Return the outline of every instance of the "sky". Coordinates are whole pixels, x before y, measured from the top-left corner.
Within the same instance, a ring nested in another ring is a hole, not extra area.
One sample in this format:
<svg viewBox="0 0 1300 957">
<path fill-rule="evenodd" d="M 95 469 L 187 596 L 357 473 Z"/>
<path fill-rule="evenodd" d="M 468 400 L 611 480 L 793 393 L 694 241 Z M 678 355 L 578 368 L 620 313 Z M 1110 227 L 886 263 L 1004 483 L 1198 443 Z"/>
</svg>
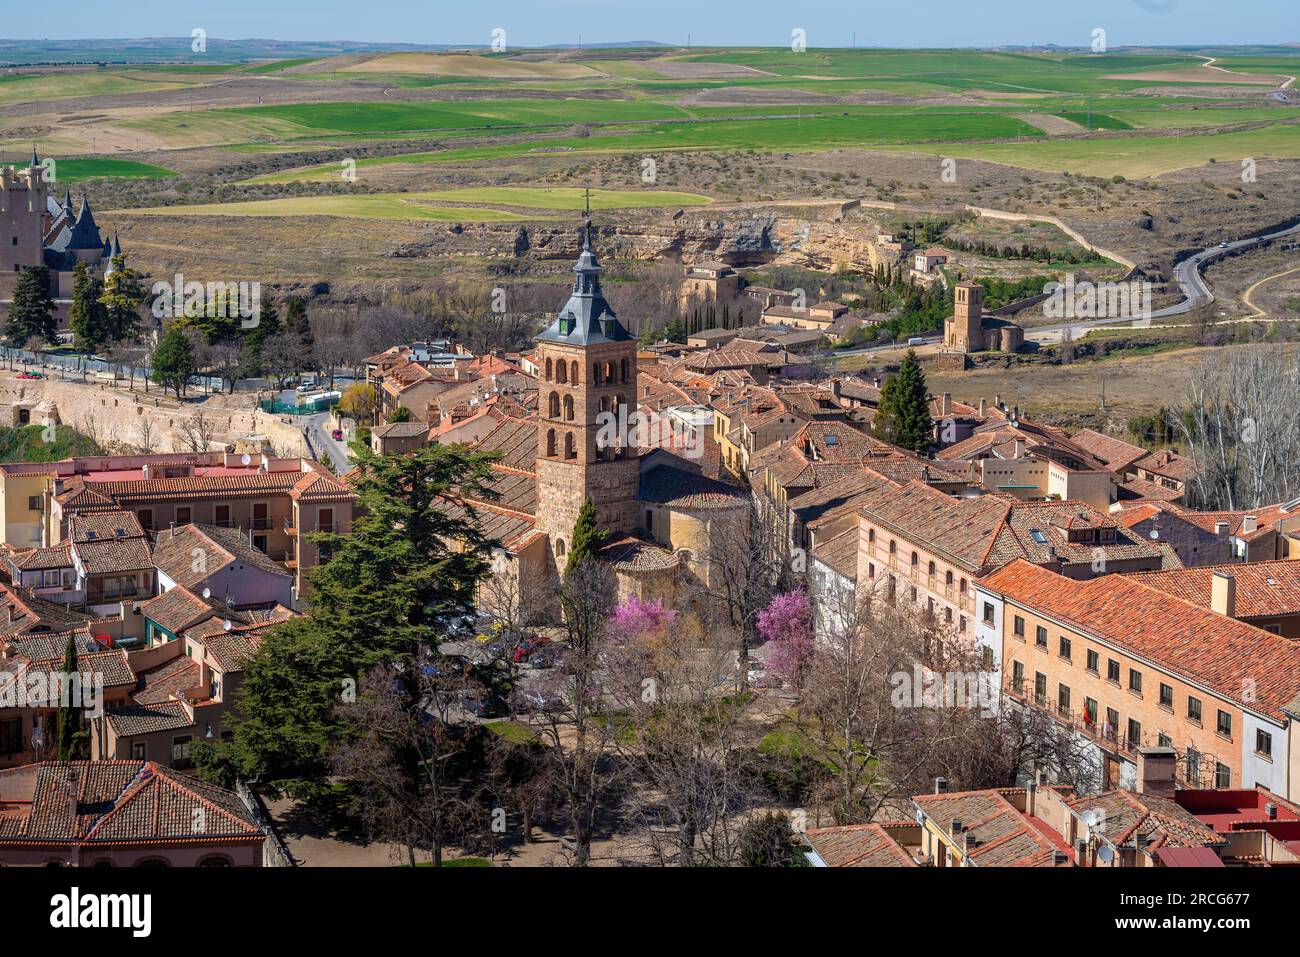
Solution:
<svg viewBox="0 0 1300 957">
<path fill-rule="evenodd" d="M 22 25 L 22 39 L 74 39 L 188 36 L 198 26 L 210 37 L 488 45 L 494 29 L 504 29 L 510 47 L 562 44 L 639 40 L 698 45 L 788 46 L 794 28 L 805 30 L 809 48 L 853 45 L 892 47 L 956 47 L 1048 44 L 1087 47 L 1096 28 L 1106 29 L 1109 46 L 1277 43 L 1300 43 L 1300 0 L 923 0 L 917 4 L 885 0 L 509 0 L 365 0 L 71 0 L 61 3 L 22 4 L 22 17 L 7 19 L 7 26 Z"/>
</svg>

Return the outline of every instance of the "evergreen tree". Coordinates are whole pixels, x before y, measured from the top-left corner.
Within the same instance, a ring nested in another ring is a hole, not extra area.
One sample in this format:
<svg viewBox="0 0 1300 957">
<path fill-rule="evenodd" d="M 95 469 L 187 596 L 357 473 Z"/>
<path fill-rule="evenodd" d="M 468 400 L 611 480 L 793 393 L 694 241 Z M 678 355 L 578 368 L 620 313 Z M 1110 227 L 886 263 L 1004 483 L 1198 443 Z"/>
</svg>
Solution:
<svg viewBox="0 0 1300 957">
<path fill-rule="evenodd" d="M 19 347 L 25 346 L 29 340 L 40 338 L 50 343 L 56 338 L 57 322 L 54 315 L 55 307 L 50 292 L 50 273 L 47 266 L 24 266 L 20 273 L 10 305 L 6 333 L 12 343 Z"/>
<path fill-rule="evenodd" d="M 172 325 L 154 350 L 151 363 L 152 367 L 152 380 L 165 389 L 173 389 L 178 400 L 182 397 L 188 385 L 190 378 L 198 371 L 194 347 L 184 330 L 179 325 Z"/>
<path fill-rule="evenodd" d="M 874 426 L 877 435 L 888 442 L 919 453 L 927 452 L 932 442 L 932 424 L 929 408 L 929 396 L 922 367 L 914 351 L 909 349 L 902 362 L 899 371 L 887 379 L 883 388 Z"/>
<path fill-rule="evenodd" d="M 427 719 L 416 690 L 413 663 L 437 658 L 437 645 L 447 640 L 450 623 L 471 612 L 478 584 L 490 573 L 493 545 L 470 520 L 438 507 L 443 498 L 489 499 L 490 464 L 497 456 L 455 445 L 422 448 L 407 454 L 379 457 L 361 448 L 353 487 L 358 500 L 351 534 L 313 533 L 325 561 L 311 572 L 312 606 L 309 615 L 286 622 L 270 631 L 247 666 L 237 700 L 232 741 L 195 746 L 195 760 L 204 776 L 221 781 L 255 777 L 272 789 L 307 797 L 330 790 L 331 751 L 352 732 L 338 705 L 354 692 L 362 675 L 379 663 L 395 664 L 398 669 L 413 719 Z M 419 755 L 411 755 L 403 773 L 421 774 Z"/>
<path fill-rule="evenodd" d="M 74 760 L 77 756 L 82 721 L 81 708 L 72 701 L 69 694 L 69 700 L 60 702 L 57 718 L 57 761 Z M 68 676 L 76 674 L 78 669 L 75 633 L 69 632 L 66 646 L 63 673 Z M 63 686 L 71 686 L 70 678 Z"/>
<path fill-rule="evenodd" d="M 594 557 L 608 537 L 608 531 L 601 529 L 597 526 L 595 505 L 592 499 L 586 498 L 580 510 L 573 531 L 565 569 L 566 575 L 585 561 Z"/>
<path fill-rule="evenodd" d="M 264 371 L 263 350 L 266 341 L 282 332 L 282 325 L 273 299 L 269 297 L 262 300 L 259 311 L 257 325 L 247 333 L 244 339 L 244 347 L 240 372 L 240 378 L 251 378 L 262 375 Z"/>
<path fill-rule="evenodd" d="M 316 369 L 314 353 L 314 339 L 307 313 L 305 300 L 295 298 L 288 301 L 284 323 L 285 330 L 296 335 L 301 345 L 299 368 L 312 370 Z"/>
<path fill-rule="evenodd" d="M 97 352 L 108 339 L 108 310 L 100 300 L 103 290 L 99 281 L 80 259 L 74 268 L 72 298 L 69 314 L 69 329 L 73 333 L 75 346 L 85 353 Z"/>
<path fill-rule="evenodd" d="M 143 279 L 140 274 L 126 266 L 123 257 L 119 256 L 112 260 L 114 270 L 104 279 L 100 301 L 106 311 L 106 340 L 111 342 L 134 341 L 140 338 L 140 309 L 146 298 L 147 294 Z"/>
</svg>

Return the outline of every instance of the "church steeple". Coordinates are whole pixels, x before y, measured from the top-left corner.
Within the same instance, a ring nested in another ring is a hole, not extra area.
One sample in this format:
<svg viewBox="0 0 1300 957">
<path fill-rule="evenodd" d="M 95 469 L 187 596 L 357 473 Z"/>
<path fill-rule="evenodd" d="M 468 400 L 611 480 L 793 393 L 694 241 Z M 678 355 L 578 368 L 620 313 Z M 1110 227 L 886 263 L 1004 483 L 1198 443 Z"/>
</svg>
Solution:
<svg viewBox="0 0 1300 957">
<path fill-rule="evenodd" d="M 595 229 L 588 214 L 581 228 L 580 250 L 573 267 L 575 277 L 571 295 L 550 326 L 537 336 L 539 374 L 537 528 L 550 536 L 556 560 L 562 562 L 580 508 L 587 498 L 596 504 L 598 524 L 613 532 L 630 532 L 638 526 L 639 458 L 632 433 L 636 408 L 637 342 L 618 319 L 602 292 L 600 278 L 603 269 L 594 249 Z"/>
</svg>

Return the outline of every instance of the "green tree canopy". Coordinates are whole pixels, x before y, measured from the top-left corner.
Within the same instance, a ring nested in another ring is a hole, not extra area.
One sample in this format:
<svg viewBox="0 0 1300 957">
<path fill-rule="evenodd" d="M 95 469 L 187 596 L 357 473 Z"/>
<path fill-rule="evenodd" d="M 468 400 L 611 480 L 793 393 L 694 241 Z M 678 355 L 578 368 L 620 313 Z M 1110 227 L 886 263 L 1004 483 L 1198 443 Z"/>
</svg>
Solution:
<svg viewBox="0 0 1300 957">
<path fill-rule="evenodd" d="M 915 352 L 909 349 L 902 362 L 898 372 L 888 377 L 882 389 L 874 429 L 879 437 L 900 447 L 920 453 L 928 452 L 932 439 L 932 424 L 929 407 L 929 395 L 923 371 Z"/>
<path fill-rule="evenodd" d="M 140 310 L 147 296 L 146 288 L 141 274 L 126 266 L 123 257 L 119 256 L 112 260 L 113 270 L 104 278 L 100 300 L 107 313 L 106 322 L 107 342 L 136 341 L 140 336 Z"/>
<path fill-rule="evenodd" d="M 152 380 L 165 389 L 172 389 L 178 399 L 182 397 L 188 385 L 190 378 L 197 372 L 197 363 L 193 344 L 181 327 L 173 324 L 162 338 L 153 352 L 152 361 Z"/>
<path fill-rule="evenodd" d="M 96 352 L 109 340 L 109 312 L 101 300 L 103 289 L 100 280 L 90 272 L 85 263 L 79 260 L 74 268 L 72 298 L 69 314 L 69 328 L 73 334 L 76 347 L 84 352 Z"/>
<path fill-rule="evenodd" d="M 48 267 L 42 265 L 22 267 L 10 305 L 6 333 L 13 345 L 24 347 L 31 339 L 42 339 L 50 343 L 56 338 L 57 322 L 54 315 L 55 307 L 50 292 L 51 275 Z"/>
<path fill-rule="evenodd" d="M 380 457 L 362 449 L 354 484 L 357 511 L 351 534 L 317 533 L 311 539 L 323 549 L 324 562 L 311 572 L 311 613 L 273 628 L 246 667 L 238 698 L 232 741 L 198 746 L 195 758 L 204 774 L 218 780 L 254 777 L 272 788 L 303 796 L 319 793 L 329 772 L 331 750 L 349 735 L 349 727 L 336 706 L 356 692 L 358 679 L 377 664 L 395 662 L 403 669 L 433 654 L 453 621 L 472 611 L 477 585 L 490 571 L 493 545 L 468 518 L 441 508 L 446 497 L 492 498 L 485 486 L 495 456 L 452 445 L 421 449 L 409 454 Z"/>
<path fill-rule="evenodd" d="M 565 568 L 566 575 L 584 562 L 594 557 L 608 537 L 608 531 L 599 528 L 596 519 L 596 509 L 592 499 L 587 498 L 582 505 L 575 523 Z"/>
</svg>

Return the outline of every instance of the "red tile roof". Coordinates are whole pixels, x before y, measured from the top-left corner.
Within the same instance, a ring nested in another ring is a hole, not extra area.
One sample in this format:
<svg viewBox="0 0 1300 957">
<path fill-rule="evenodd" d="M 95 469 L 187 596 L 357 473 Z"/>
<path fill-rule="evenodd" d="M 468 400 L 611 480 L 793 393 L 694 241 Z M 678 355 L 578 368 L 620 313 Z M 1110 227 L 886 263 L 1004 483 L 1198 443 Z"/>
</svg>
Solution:
<svg viewBox="0 0 1300 957">
<path fill-rule="evenodd" d="M 1242 708 L 1282 719 L 1282 709 L 1300 694 L 1300 644 L 1172 596 L 1137 580 L 1135 576 L 1108 575 L 1085 581 L 1076 581 L 1018 559 L 982 580 L 982 587 L 1102 640 L 1109 641 L 1168 670 L 1172 674 L 1203 685 Z"/>
<path fill-rule="evenodd" d="M 1135 573 L 1129 577 L 1146 585 L 1205 608 L 1211 607 L 1211 586 L 1214 573 L 1224 573 L 1236 579 L 1235 604 L 1238 619 L 1300 614 L 1300 561 L 1266 561 L 1254 563 L 1237 563 L 1187 568 L 1157 572 Z"/>
</svg>

